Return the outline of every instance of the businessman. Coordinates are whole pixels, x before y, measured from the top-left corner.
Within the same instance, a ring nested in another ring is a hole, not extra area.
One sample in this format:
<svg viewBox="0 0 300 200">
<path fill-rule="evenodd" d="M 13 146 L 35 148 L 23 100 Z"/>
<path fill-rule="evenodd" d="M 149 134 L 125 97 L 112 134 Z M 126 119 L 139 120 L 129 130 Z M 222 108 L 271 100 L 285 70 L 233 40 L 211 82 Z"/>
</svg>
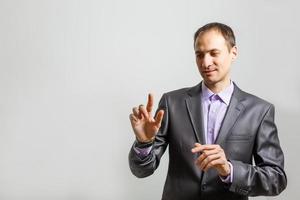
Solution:
<svg viewBox="0 0 300 200">
<path fill-rule="evenodd" d="M 194 46 L 196 61 L 202 80 L 198 85 L 169 92 L 164 94 L 161 99 L 155 116 L 151 115 L 154 102 L 153 95 L 149 93 L 147 104 L 134 107 L 130 117 L 131 123 L 136 139 L 129 153 L 129 163 L 132 173 L 136 176 L 141 178 L 151 175 L 158 166 L 162 155 L 169 145 L 169 166 L 162 197 L 163 200 L 244 200 L 251 196 L 270 196 L 277 195 L 286 188 L 287 180 L 284 170 L 284 156 L 280 144 L 274 119 L 274 106 L 269 102 L 241 90 L 230 78 L 230 71 L 232 63 L 237 58 L 237 50 L 234 33 L 229 26 L 219 23 L 209 23 L 198 29 L 194 36 Z"/>
</svg>

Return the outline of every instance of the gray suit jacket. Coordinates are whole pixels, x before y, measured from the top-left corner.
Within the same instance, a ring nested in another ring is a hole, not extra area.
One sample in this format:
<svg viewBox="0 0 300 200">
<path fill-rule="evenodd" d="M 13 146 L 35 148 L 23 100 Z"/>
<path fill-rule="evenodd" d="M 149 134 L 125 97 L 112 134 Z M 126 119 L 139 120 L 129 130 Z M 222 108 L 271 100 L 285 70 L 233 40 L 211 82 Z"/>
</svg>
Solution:
<svg viewBox="0 0 300 200">
<path fill-rule="evenodd" d="M 210 169 L 205 173 L 198 168 L 194 163 L 195 159 L 200 155 L 191 154 L 191 148 L 193 148 L 195 142 L 205 144 L 205 138 L 203 128 L 201 97 L 201 83 L 194 87 L 181 89 L 164 94 L 160 101 L 158 109 L 164 109 L 165 112 L 162 125 L 156 137 L 150 154 L 143 159 L 139 158 L 132 148 L 129 154 L 129 163 L 132 173 L 136 176 L 141 178 L 151 175 L 159 165 L 160 159 L 169 144 L 169 164 L 167 176 L 162 197 L 163 200 L 238 200 L 248 199 L 248 196 L 267 195 L 276 195 L 285 189 L 287 182 L 286 176 L 284 170 L 284 157 L 280 145 L 274 120 L 274 106 L 271 104 L 257 97 L 242 91 L 235 84 L 233 94 L 215 143 L 220 145 L 224 150 L 228 160 L 233 164 L 233 181 L 230 185 L 222 182 L 215 169 Z M 135 145 L 141 145 L 135 142 Z"/>
</svg>

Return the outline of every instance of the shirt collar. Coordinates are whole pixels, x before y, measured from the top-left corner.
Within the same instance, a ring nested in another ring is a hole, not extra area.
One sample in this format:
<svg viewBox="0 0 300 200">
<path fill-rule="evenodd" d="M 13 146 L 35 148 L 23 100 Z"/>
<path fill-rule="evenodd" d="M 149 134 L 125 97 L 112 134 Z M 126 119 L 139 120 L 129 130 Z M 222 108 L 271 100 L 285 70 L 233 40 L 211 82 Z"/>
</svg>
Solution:
<svg viewBox="0 0 300 200">
<path fill-rule="evenodd" d="M 202 97 L 205 101 L 206 100 L 213 95 L 218 95 L 221 100 L 227 105 L 229 105 L 230 100 L 234 89 L 234 85 L 232 81 L 230 81 L 230 85 L 220 92 L 216 94 L 211 91 L 204 83 L 202 80 Z"/>
</svg>

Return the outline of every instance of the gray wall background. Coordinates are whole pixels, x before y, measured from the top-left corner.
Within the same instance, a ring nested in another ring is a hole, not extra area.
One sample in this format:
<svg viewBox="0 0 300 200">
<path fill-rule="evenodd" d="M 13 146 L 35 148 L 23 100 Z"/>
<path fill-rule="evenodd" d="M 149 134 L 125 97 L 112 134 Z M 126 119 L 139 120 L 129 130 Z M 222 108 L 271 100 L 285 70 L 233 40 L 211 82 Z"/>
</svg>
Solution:
<svg viewBox="0 0 300 200">
<path fill-rule="evenodd" d="M 195 64 L 192 43 L 193 34 L 198 27 L 208 22 L 217 21 L 229 24 L 235 30 L 239 52 L 239 56 L 233 67 L 232 75 L 235 82 L 243 89 L 270 101 L 276 105 L 276 116 L 281 142 L 286 158 L 286 170 L 288 177 L 288 188 L 278 197 L 266 197 L 252 198 L 263 200 L 267 199 L 290 200 L 299 198 L 299 167 L 300 135 L 299 131 L 300 107 L 299 53 L 300 17 L 298 1 L 262 0 L 241 1 L 237 0 L 184 1 L 102 0 L 0 0 L 0 200 L 71 200 L 160 199 L 167 169 L 168 156 L 165 154 L 160 166 L 154 175 L 145 179 L 137 179 L 130 173 L 127 160 L 128 152 L 134 139 L 128 117 L 132 107 L 144 103 L 148 92 L 154 92 L 157 103 L 162 94 L 167 91 L 197 84 L 201 79 Z"/>
</svg>

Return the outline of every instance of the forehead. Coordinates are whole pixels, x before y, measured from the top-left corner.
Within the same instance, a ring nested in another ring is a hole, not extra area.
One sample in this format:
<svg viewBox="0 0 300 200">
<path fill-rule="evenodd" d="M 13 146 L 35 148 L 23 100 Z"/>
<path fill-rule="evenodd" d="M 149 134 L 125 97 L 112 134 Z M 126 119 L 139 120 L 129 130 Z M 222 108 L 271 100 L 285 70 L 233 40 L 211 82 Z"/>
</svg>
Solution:
<svg viewBox="0 0 300 200">
<path fill-rule="evenodd" d="M 212 49 L 218 49 L 222 50 L 223 48 L 227 48 L 225 39 L 221 33 L 215 30 L 211 30 L 200 34 L 197 38 L 195 42 L 195 51 L 208 51 Z"/>
</svg>

